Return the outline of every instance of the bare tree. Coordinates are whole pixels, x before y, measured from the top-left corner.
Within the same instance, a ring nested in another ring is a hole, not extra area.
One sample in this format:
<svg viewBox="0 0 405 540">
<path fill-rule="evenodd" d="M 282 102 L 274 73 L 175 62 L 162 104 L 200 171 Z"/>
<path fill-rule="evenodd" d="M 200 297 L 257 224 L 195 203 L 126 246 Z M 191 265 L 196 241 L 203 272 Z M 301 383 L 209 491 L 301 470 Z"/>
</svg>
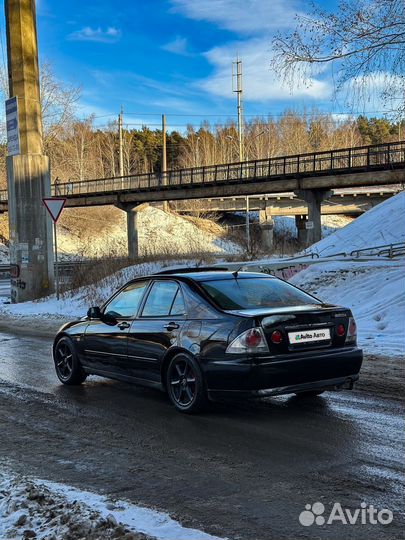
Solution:
<svg viewBox="0 0 405 540">
<path fill-rule="evenodd" d="M 66 127 L 67 123 L 72 121 L 76 110 L 76 104 L 80 97 L 81 93 L 81 88 L 61 81 L 57 79 L 53 71 L 52 65 L 48 62 L 43 62 L 40 67 L 40 89 L 42 117 L 44 132 L 45 145 L 54 137 L 60 134 L 61 129 Z M 5 100 L 9 95 L 8 82 L 8 77 L 6 69 L 0 65 L 0 92 Z"/>
<path fill-rule="evenodd" d="M 277 35 L 273 43 L 275 50 L 276 68 L 290 82 L 298 76 L 308 83 L 313 75 L 317 75 L 324 65 L 333 65 L 334 73 L 337 73 L 336 82 L 337 92 L 348 84 L 364 98 L 371 86 L 391 107 L 393 111 L 404 111 L 405 83 L 405 0 L 340 0 L 334 13 L 327 12 L 312 4 L 312 12 L 308 15 L 297 15 L 297 25 L 293 32 Z"/>
</svg>

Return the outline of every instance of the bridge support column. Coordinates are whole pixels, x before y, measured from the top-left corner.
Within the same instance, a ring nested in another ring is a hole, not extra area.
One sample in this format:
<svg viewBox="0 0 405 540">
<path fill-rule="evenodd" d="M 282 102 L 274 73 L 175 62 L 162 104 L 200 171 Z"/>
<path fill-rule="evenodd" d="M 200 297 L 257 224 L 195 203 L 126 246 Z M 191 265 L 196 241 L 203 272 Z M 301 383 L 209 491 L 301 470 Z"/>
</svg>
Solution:
<svg viewBox="0 0 405 540">
<path fill-rule="evenodd" d="M 128 253 L 128 257 L 131 259 L 136 259 L 139 255 L 139 250 L 138 227 L 138 212 L 136 208 L 130 208 L 126 210 L 127 218 L 127 235 Z"/>
<path fill-rule="evenodd" d="M 295 221 L 298 233 L 297 236 L 299 244 L 302 247 L 306 247 L 310 245 L 308 241 L 308 232 L 307 225 L 308 219 L 306 215 L 296 215 L 295 217 Z"/>
<path fill-rule="evenodd" d="M 128 256 L 131 259 L 135 259 L 139 257 L 140 253 L 139 247 L 138 228 L 138 213 L 144 209 L 147 205 L 147 203 L 139 205 L 134 206 L 133 204 L 117 203 L 116 206 L 120 209 L 126 212 L 127 218 L 127 234 Z"/>
<path fill-rule="evenodd" d="M 261 236 L 261 244 L 263 251 L 270 252 L 273 250 L 274 240 L 274 222 L 272 218 L 271 207 L 265 207 L 264 209 L 259 211 L 259 221 Z"/>
<path fill-rule="evenodd" d="M 323 200 L 327 199 L 333 195 L 333 190 L 314 189 L 312 190 L 297 190 L 295 193 L 298 198 L 307 202 L 308 208 L 308 220 L 305 222 L 306 236 L 303 232 L 303 220 L 296 220 L 298 231 L 298 237 L 300 240 L 300 230 L 301 232 L 301 238 L 305 247 L 317 242 L 321 239 L 321 204 Z"/>
</svg>

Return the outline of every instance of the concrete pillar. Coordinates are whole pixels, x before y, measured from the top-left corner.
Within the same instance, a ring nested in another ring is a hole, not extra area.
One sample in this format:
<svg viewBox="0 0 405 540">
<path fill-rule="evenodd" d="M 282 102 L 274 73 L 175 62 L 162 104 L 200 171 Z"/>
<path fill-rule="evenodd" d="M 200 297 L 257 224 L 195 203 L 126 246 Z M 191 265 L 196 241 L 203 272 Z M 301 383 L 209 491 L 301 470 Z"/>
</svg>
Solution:
<svg viewBox="0 0 405 540">
<path fill-rule="evenodd" d="M 271 212 L 271 207 L 265 207 L 264 209 L 259 211 L 259 221 L 261 236 L 261 244 L 263 251 L 272 252 L 274 244 L 274 223 Z"/>
<path fill-rule="evenodd" d="M 306 223 L 307 234 L 305 246 L 311 245 L 317 242 L 321 239 L 321 205 L 322 201 L 332 196 L 333 192 L 329 190 L 314 189 L 312 190 L 299 190 L 295 192 L 296 196 L 300 199 L 306 201 L 308 206 L 308 219 Z"/>
<path fill-rule="evenodd" d="M 127 215 L 127 230 L 128 252 L 128 257 L 133 260 L 139 256 L 139 244 L 137 223 L 138 219 L 138 213 L 136 209 L 132 207 L 125 210 Z"/>
<path fill-rule="evenodd" d="M 12 267 L 11 297 L 13 302 L 21 302 L 38 298 L 51 293 L 54 289 L 52 234 L 51 220 L 42 202 L 42 198 L 50 196 L 50 171 L 48 158 L 43 155 L 41 110 L 40 99 L 35 8 L 35 0 L 6 0 L 5 7 L 7 34 L 9 93 L 10 97 L 17 97 L 20 154 L 7 157 L 8 202 L 10 234 L 10 260 Z"/>
<path fill-rule="evenodd" d="M 128 203 L 123 203 L 119 202 L 115 205 L 121 210 L 126 212 L 127 222 L 127 234 L 128 256 L 131 259 L 137 259 L 140 255 L 139 245 L 138 230 L 138 213 L 147 207 L 149 203 L 143 203 L 143 204 L 134 206 L 134 204 Z"/>
<path fill-rule="evenodd" d="M 308 220 L 306 215 L 296 215 L 295 218 L 296 225 L 298 234 L 297 235 L 298 241 L 300 246 L 303 247 L 308 247 L 309 243 L 308 242 L 308 235 L 307 222 Z"/>
</svg>

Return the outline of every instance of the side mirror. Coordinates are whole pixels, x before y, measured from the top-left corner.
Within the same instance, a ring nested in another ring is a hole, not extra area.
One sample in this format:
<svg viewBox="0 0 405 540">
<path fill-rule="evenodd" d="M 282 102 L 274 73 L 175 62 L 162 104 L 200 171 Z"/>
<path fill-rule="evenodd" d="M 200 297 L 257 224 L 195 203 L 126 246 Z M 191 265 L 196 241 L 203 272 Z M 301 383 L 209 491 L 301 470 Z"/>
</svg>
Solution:
<svg viewBox="0 0 405 540">
<path fill-rule="evenodd" d="M 102 322 L 110 326 L 115 326 L 118 322 L 116 318 L 113 313 L 114 312 L 108 312 L 106 313 L 102 313 L 100 319 L 101 317 Z"/>
<path fill-rule="evenodd" d="M 95 307 L 91 307 L 88 309 L 87 316 L 90 319 L 101 319 L 101 312 L 99 307 L 97 306 Z"/>
</svg>

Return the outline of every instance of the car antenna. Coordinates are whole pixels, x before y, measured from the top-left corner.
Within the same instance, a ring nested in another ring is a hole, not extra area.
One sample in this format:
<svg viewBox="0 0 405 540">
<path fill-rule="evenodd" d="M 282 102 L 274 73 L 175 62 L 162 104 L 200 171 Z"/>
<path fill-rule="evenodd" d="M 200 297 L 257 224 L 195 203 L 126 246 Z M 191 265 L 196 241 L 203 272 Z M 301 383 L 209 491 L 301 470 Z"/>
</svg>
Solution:
<svg viewBox="0 0 405 540">
<path fill-rule="evenodd" d="M 236 269 L 236 270 L 232 272 L 232 274 L 236 280 L 238 278 L 238 274 L 239 272 L 243 267 L 243 265 L 241 265 L 241 266 Z"/>
</svg>

